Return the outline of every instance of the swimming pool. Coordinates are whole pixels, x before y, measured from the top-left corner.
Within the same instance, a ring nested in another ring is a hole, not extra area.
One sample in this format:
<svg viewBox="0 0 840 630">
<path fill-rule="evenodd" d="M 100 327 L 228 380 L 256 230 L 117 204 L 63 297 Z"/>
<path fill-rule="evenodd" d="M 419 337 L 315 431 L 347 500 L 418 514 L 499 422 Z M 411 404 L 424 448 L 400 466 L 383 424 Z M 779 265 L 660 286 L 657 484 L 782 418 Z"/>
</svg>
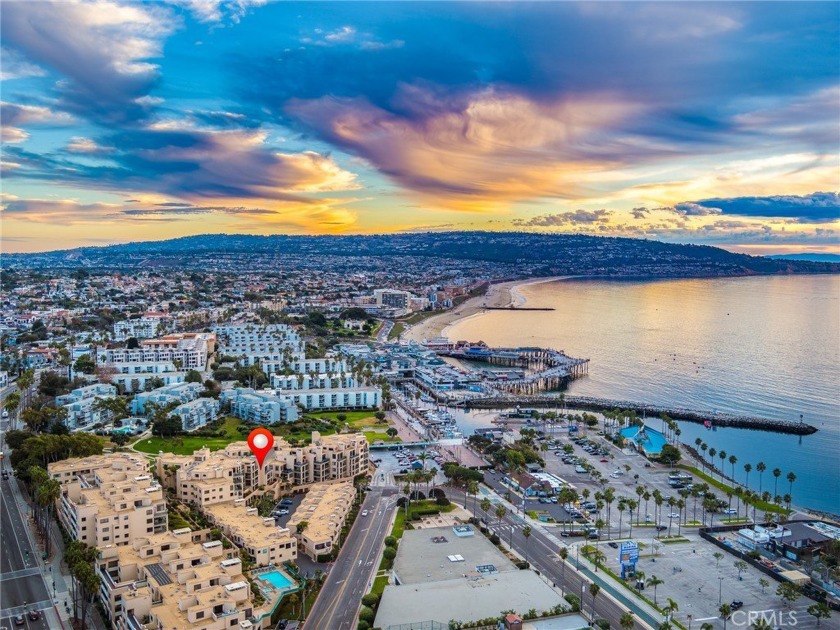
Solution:
<svg viewBox="0 0 840 630">
<path fill-rule="evenodd" d="M 283 590 L 293 585 L 293 582 L 283 573 L 276 570 L 259 575 L 259 579 L 269 583 L 277 590 Z"/>
</svg>

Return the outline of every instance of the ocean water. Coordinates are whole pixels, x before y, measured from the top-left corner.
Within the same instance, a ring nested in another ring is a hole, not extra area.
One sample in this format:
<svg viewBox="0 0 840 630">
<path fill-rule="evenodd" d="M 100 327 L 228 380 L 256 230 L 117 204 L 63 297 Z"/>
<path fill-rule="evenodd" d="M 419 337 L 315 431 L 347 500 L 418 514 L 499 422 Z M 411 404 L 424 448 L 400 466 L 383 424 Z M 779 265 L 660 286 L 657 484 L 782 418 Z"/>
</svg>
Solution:
<svg viewBox="0 0 840 630">
<path fill-rule="evenodd" d="M 515 312 L 489 311 L 458 322 L 445 331 L 450 339 L 482 340 L 492 345 L 537 345 L 565 350 L 568 355 L 590 358 L 589 377 L 571 383 L 568 394 L 639 401 L 713 411 L 721 411 L 795 421 L 802 419 L 820 429 L 815 435 L 801 437 L 730 428 L 709 431 L 696 424 L 681 422 L 682 441 L 692 445 L 699 436 L 710 446 L 737 457 L 736 478 L 745 480 L 744 464 L 751 463 L 750 487 L 760 487 L 755 465 L 764 461 L 763 489 L 773 491 L 772 469 L 780 467 L 779 494 L 788 493 L 787 472 L 796 473 L 792 496 L 796 504 L 840 514 L 840 276 L 775 276 L 722 279 L 624 282 L 567 280 L 520 287 L 528 306 L 554 307 L 554 311 Z"/>
</svg>

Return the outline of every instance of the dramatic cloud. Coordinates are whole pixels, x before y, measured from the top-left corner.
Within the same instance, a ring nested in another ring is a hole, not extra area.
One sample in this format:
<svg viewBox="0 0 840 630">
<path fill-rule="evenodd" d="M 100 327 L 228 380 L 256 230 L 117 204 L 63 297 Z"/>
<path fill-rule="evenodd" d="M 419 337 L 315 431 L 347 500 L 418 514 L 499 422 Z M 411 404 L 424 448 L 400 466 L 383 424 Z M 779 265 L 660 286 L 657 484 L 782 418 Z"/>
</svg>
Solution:
<svg viewBox="0 0 840 630">
<path fill-rule="evenodd" d="M 2 46 L 0 49 L 0 80 L 10 80 L 31 77 L 38 77 L 45 76 L 46 72 L 41 68 L 25 59 L 25 57 L 16 51 Z"/>
<path fill-rule="evenodd" d="M 678 203 L 673 207 L 673 211 L 678 214 L 684 216 L 704 216 L 721 214 L 721 209 L 716 207 L 709 207 L 690 202 Z"/>
<path fill-rule="evenodd" d="M 579 210 L 563 213 L 543 215 L 524 220 L 520 219 L 514 220 L 514 225 L 526 227 L 553 227 L 570 225 L 607 223 L 613 213 L 605 209 L 595 210 L 596 211 Z"/>
<path fill-rule="evenodd" d="M 792 195 L 764 197 L 741 197 L 725 199 L 710 199 L 684 204 L 678 206 L 688 206 L 714 214 L 722 213 L 732 215 L 763 217 L 789 217 L 816 222 L 840 220 L 840 194 L 833 192 L 816 192 L 810 195 L 798 196 Z"/>
<path fill-rule="evenodd" d="M 108 0 L 94 0 L 82 2 L 8 2 L 3 6 L 2 37 L 6 46 L 37 64 L 55 71 L 65 79 L 55 85 L 63 108 L 86 118 L 107 123 L 144 118 L 148 108 L 139 99 L 147 96 L 159 79 L 159 67 L 149 60 L 162 56 L 161 40 L 172 31 L 171 15 L 156 5 L 122 4 Z"/>
<path fill-rule="evenodd" d="M 146 129 L 138 131 L 127 131 L 107 136 L 101 142 L 78 138 L 68 149 L 80 150 L 108 147 L 117 147 L 108 154 L 113 165 L 90 165 L 55 156 L 37 155 L 13 148 L 6 152 L 21 166 L 14 171 L 17 176 L 44 180 L 48 179 L 97 188 L 116 190 L 154 191 L 186 199 L 234 199 L 279 200 L 312 203 L 304 194 L 357 189 L 356 175 L 342 169 L 330 158 L 314 152 L 286 153 L 271 151 L 264 146 L 265 136 L 264 132 Z"/>
</svg>

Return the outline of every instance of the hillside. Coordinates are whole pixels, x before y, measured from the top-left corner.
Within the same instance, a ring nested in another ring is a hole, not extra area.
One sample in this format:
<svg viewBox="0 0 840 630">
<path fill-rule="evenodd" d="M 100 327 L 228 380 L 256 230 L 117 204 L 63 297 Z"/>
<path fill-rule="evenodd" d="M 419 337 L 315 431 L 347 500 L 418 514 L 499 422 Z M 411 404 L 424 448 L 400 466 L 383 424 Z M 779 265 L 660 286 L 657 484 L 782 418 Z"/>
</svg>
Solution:
<svg viewBox="0 0 840 630">
<path fill-rule="evenodd" d="M 763 274 L 840 273 L 840 264 L 749 256 L 707 246 L 672 244 L 648 240 L 575 235 L 481 232 L 435 232 L 391 235 L 305 236 L 200 235 L 155 242 L 141 242 L 101 247 L 90 247 L 36 254 L 16 254 L 5 256 L 5 266 L 48 269 L 61 268 L 134 269 L 153 268 L 277 270 L 279 265 L 358 269 L 371 264 L 404 270 L 409 261 L 421 271 L 426 265 L 438 268 L 464 261 L 470 268 L 490 266 L 498 275 L 575 275 L 622 278 L 639 277 L 707 277 Z"/>
</svg>

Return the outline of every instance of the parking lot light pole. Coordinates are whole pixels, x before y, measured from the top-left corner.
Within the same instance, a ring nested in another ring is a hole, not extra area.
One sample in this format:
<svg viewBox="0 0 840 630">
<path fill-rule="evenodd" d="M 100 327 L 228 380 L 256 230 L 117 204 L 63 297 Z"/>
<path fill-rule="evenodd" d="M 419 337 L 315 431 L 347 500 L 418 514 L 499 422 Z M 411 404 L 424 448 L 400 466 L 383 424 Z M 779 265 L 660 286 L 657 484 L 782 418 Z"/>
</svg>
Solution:
<svg viewBox="0 0 840 630">
<path fill-rule="evenodd" d="M 719 582 L 719 605 L 722 601 L 722 586 L 723 576 L 718 576 Z"/>
</svg>

